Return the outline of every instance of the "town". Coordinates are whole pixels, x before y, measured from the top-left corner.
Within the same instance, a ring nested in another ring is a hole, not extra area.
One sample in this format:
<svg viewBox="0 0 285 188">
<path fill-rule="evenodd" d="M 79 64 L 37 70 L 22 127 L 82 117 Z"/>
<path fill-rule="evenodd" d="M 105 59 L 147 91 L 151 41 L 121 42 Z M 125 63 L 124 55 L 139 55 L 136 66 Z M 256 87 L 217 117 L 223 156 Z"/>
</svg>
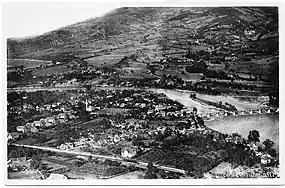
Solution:
<svg viewBox="0 0 285 188">
<path fill-rule="evenodd" d="M 248 148 L 248 153 L 244 156 L 249 166 L 256 165 L 273 166 L 278 164 L 276 151 L 270 146 L 265 150 L 258 148 L 254 142 L 241 138 L 239 134 L 228 135 L 220 133 L 207 127 L 196 108 L 190 109 L 175 101 L 170 100 L 166 95 L 149 90 L 135 89 L 118 88 L 114 89 L 102 88 L 63 91 L 9 92 L 8 105 L 9 131 L 8 135 L 9 151 L 9 170 L 11 177 L 23 170 L 32 173 L 40 179 L 45 178 L 50 174 L 60 174 L 66 178 L 81 178 L 91 175 L 100 178 L 112 177 L 118 174 L 137 171 L 141 174 L 147 169 L 145 177 L 153 178 L 158 176 L 171 178 L 202 177 L 204 173 L 211 169 L 223 161 L 233 160 L 233 164 L 243 162 L 233 156 L 229 156 L 233 145 L 240 147 Z M 108 158 L 102 161 L 100 157 L 92 158 L 91 154 L 115 157 L 115 166 L 117 170 L 113 171 L 114 165 Z M 147 166 L 137 166 L 127 161 L 117 163 L 118 159 L 130 159 L 148 164 Z M 93 173 L 94 169 L 90 172 L 95 160 L 96 166 L 103 166 L 109 162 L 106 172 L 101 172 L 99 167 L 96 167 L 97 171 Z M 35 157 L 29 146 L 38 146 L 43 148 L 42 152 Z M 156 165 L 170 167 L 178 170 L 166 170 L 158 169 L 159 173 L 154 172 L 158 170 L 150 169 L 149 165 L 156 169 Z M 63 151 L 63 153 L 46 152 L 44 148 L 54 148 Z M 65 154 L 64 151 L 76 152 L 76 155 Z M 85 158 L 81 156 L 81 152 L 90 154 Z M 69 163 L 70 159 L 74 159 L 74 163 Z M 27 148 L 17 147 L 15 146 L 27 146 Z M 35 170 L 41 170 L 40 174 Z M 33 166 L 34 162 L 38 165 Z"/>
<path fill-rule="evenodd" d="M 55 30 L 45 34 L 25 39 L 7 39 L 7 46 L 7 150 L 7 171 L 8 179 L 26 179 L 37 180 L 74 179 L 78 180 L 93 179 L 220 179 L 236 177 L 241 178 L 280 178 L 279 155 L 279 70 L 278 9 L 266 7 L 261 8 L 247 7 L 175 7 L 171 8 L 155 7 L 123 7 L 100 17 L 81 22 Z"/>
</svg>

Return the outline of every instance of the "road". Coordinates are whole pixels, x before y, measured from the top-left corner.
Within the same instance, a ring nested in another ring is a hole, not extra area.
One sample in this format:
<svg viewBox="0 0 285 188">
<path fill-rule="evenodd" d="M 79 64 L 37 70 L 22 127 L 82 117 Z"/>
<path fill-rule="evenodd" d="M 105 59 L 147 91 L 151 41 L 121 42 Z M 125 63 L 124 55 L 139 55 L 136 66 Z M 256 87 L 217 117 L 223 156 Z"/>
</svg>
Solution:
<svg viewBox="0 0 285 188">
<path fill-rule="evenodd" d="M 65 90 L 85 90 L 85 88 L 83 87 L 18 87 L 14 88 L 7 88 L 7 92 L 14 92 L 12 91 L 21 92 L 28 92 L 43 91 L 47 90 L 48 91 Z"/>
<path fill-rule="evenodd" d="M 77 86 L 72 86 L 70 87 L 21 87 L 11 88 L 7 88 L 7 92 L 11 92 L 15 91 L 20 92 L 29 92 L 42 91 L 46 90 L 47 91 L 51 91 L 62 90 L 60 91 L 67 90 L 86 90 L 86 88 L 81 86 L 75 87 Z M 102 86 L 92 86 L 93 89 L 110 90 L 128 90 L 126 89 L 133 90 L 139 90 L 144 89 L 146 88 L 130 87 L 114 87 L 110 86 L 106 87 Z"/>
<path fill-rule="evenodd" d="M 20 147 L 24 147 L 28 148 L 37 149 L 48 151 L 52 151 L 52 152 L 69 154 L 74 155 L 89 156 L 97 158 L 102 158 L 111 160 L 116 161 L 120 161 L 136 164 L 134 165 L 142 168 L 147 168 L 148 164 L 148 163 L 143 162 L 134 160 L 131 160 L 135 162 L 126 161 L 126 160 L 122 158 L 109 156 L 94 154 L 86 152 L 81 152 L 62 150 L 58 149 L 49 147 L 38 146 L 30 145 L 12 144 L 12 145 Z M 181 169 L 178 169 L 170 167 L 158 165 L 153 165 L 155 166 L 159 169 L 184 174 L 187 172 Z"/>
</svg>

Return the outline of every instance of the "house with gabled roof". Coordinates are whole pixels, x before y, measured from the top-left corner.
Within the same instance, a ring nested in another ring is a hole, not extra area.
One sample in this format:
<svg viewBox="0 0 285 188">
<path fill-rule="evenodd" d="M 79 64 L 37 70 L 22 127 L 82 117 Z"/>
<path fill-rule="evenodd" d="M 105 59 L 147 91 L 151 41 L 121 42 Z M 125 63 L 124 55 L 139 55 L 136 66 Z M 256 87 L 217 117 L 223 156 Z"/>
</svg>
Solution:
<svg viewBox="0 0 285 188">
<path fill-rule="evenodd" d="M 25 133 L 29 130 L 24 126 L 17 126 L 16 129 L 18 132 L 22 132 Z"/>
<path fill-rule="evenodd" d="M 46 120 L 46 122 L 51 124 L 54 125 L 56 124 L 56 119 L 53 117 L 47 117 Z"/>
<path fill-rule="evenodd" d="M 40 121 L 34 121 L 32 125 L 31 123 L 32 126 L 36 127 L 40 127 L 45 123 L 43 123 Z"/>
<path fill-rule="evenodd" d="M 135 146 L 128 146 L 124 147 L 121 151 L 121 156 L 124 158 L 132 158 L 138 154 L 139 150 L 139 148 Z"/>
</svg>

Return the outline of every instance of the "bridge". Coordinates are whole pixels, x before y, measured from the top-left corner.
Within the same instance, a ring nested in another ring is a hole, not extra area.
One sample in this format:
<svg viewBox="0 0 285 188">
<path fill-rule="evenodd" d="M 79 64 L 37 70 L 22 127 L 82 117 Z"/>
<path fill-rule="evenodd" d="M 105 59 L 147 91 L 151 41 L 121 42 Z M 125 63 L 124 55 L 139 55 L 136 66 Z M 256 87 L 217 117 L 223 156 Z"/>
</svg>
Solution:
<svg viewBox="0 0 285 188">
<path fill-rule="evenodd" d="M 227 111 L 212 113 L 205 114 L 200 117 L 202 117 L 207 120 L 208 119 L 224 117 L 229 116 L 246 116 L 250 115 L 267 114 L 274 114 L 279 113 L 279 108 L 267 108 L 263 109 L 248 110 L 238 111 Z"/>
</svg>

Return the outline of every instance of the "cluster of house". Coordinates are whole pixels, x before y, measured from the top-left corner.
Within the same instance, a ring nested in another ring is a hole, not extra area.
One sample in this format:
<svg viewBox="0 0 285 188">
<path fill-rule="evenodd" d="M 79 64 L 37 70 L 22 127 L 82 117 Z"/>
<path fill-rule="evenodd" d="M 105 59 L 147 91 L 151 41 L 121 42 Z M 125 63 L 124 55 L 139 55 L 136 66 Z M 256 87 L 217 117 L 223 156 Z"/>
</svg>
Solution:
<svg viewBox="0 0 285 188">
<path fill-rule="evenodd" d="M 184 57 L 179 58 L 167 57 L 167 59 L 162 59 L 158 62 L 162 64 L 169 63 L 179 63 L 180 66 L 181 64 L 182 63 L 187 63 L 194 62 L 194 61 L 193 59 L 189 59 Z"/>
<path fill-rule="evenodd" d="M 80 74 L 91 74 L 94 76 L 111 76 L 111 75 L 116 73 L 116 71 L 111 72 L 100 69 L 92 68 L 87 66 L 83 63 L 79 63 L 74 61 L 69 65 L 65 65 L 69 68 L 73 69 L 75 74 L 79 73 Z M 53 84 L 57 85 L 61 84 L 65 85 L 66 84 L 73 84 L 77 83 L 78 79 L 74 78 L 68 79 L 67 83 L 66 80 L 62 74 L 61 76 L 49 75 L 49 76 L 45 81 L 41 80 L 37 81 L 38 85 L 37 83 L 38 86 L 49 83 L 49 84 Z M 50 63 L 38 66 L 35 68 L 46 68 L 63 64 L 64 63 L 58 62 L 52 62 Z M 36 78 L 36 77 L 37 76 L 33 77 Z"/>
<path fill-rule="evenodd" d="M 31 179 L 29 178 L 36 179 L 40 179 L 55 180 L 66 179 L 68 178 L 64 175 L 55 173 L 50 173 L 48 177 L 44 176 L 41 172 L 42 171 L 31 169 L 31 165 L 32 159 L 28 159 L 25 157 L 21 157 L 19 158 L 11 158 L 7 161 L 9 173 L 17 172 L 21 172 L 22 174 L 22 178 L 24 178 Z"/>
<path fill-rule="evenodd" d="M 20 139 L 22 137 L 22 133 L 16 132 L 11 132 L 13 133 L 8 133 L 7 136 L 7 141 L 9 142 L 10 141 L 14 141 Z"/>
<path fill-rule="evenodd" d="M 19 172 L 19 171 L 23 172 L 28 170 L 30 166 L 31 159 L 27 160 L 27 158 L 25 157 L 21 157 L 17 158 L 10 158 L 7 162 L 7 166 L 10 172 Z"/>
<path fill-rule="evenodd" d="M 148 131 L 148 134 L 152 136 L 156 136 L 161 133 L 161 134 L 166 135 L 164 134 L 169 134 L 173 136 L 182 135 L 188 136 L 189 134 L 193 134 L 195 133 L 205 135 L 212 134 L 214 135 L 213 140 L 213 141 L 217 141 L 219 134 L 216 132 L 208 128 L 201 124 L 197 124 L 195 125 L 189 121 L 181 121 L 182 124 L 187 125 L 187 124 L 190 126 L 185 126 L 181 127 L 179 126 L 161 125 L 152 130 Z"/>
<path fill-rule="evenodd" d="M 17 125 L 16 129 L 18 132 L 27 133 L 35 133 L 39 131 L 40 129 L 49 128 L 54 126 L 60 123 L 65 123 L 69 120 L 67 119 L 74 119 L 75 117 L 74 115 L 66 113 L 59 113 L 58 115 L 50 117 L 44 118 L 40 118 L 42 119 L 33 122 L 29 122 L 24 125 L 18 126 Z"/>
<path fill-rule="evenodd" d="M 121 130 L 116 133 L 107 133 L 107 131 L 104 135 L 98 136 L 97 134 L 97 136 L 89 132 L 88 131 L 88 135 L 84 137 L 83 136 L 77 140 L 73 142 L 70 142 L 62 144 L 59 147 L 58 145 L 58 149 L 64 150 L 68 150 L 81 151 L 85 149 L 87 147 L 92 150 L 96 150 L 107 146 L 119 143 L 121 141 L 132 138 L 136 133 L 137 132 L 130 130 L 131 131 Z"/>
<path fill-rule="evenodd" d="M 197 121 L 196 113 L 194 116 L 187 121 L 181 121 L 181 123 L 189 126 L 180 127 L 176 126 L 164 125 L 149 128 L 145 128 L 143 120 L 130 119 L 119 122 L 114 120 L 110 120 L 111 128 L 105 131 L 103 135 L 95 135 L 88 131 L 88 135 L 79 139 L 74 142 L 65 143 L 60 145 L 58 148 L 62 150 L 71 150 L 82 151 L 86 147 L 92 150 L 96 150 L 107 146 L 117 144 L 122 141 L 128 141 L 132 140 L 136 138 L 140 138 L 144 140 L 149 140 L 155 137 L 160 133 L 164 134 L 167 131 L 174 135 L 181 134 L 187 135 L 192 133 L 209 134 L 215 134 L 213 130 L 208 129 Z M 128 146 L 123 148 L 121 152 L 121 156 L 127 158 L 132 158 L 140 152 L 144 150 L 145 148 L 133 146 Z M 216 135 L 213 139 L 217 139 Z"/>
<path fill-rule="evenodd" d="M 161 117 L 162 118 L 171 118 L 173 117 L 178 118 L 189 117 L 191 113 L 191 111 L 190 110 L 185 108 L 180 110 L 176 110 L 171 107 L 172 108 L 168 108 L 168 106 L 164 106 L 158 105 L 160 106 L 155 106 L 155 109 L 149 109 L 146 113 L 146 114 L 148 117 L 151 116 L 157 118 Z"/>
<path fill-rule="evenodd" d="M 26 103 L 22 105 L 22 109 L 21 107 L 18 108 L 25 112 L 30 111 L 28 110 L 33 110 L 33 109 L 39 112 L 47 112 L 45 111 L 52 112 L 61 112 L 70 111 L 71 109 L 69 104 L 65 104 L 61 102 L 55 102 L 51 104 L 45 104 L 41 106 L 37 105 L 28 104 Z M 11 111 L 14 109 L 9 109 L 9 111 Z"/>
<path fill-rule="evenodd" d="M 136 91 L 136 92 L 132 91 L 126 92 L 123 95 L 121 90 L 115 91 L 116 90 L 110 91 L 108 90 L 103 93 L 97 91 L 93 96 L 85 101 L 86 111 L 91 112 L 106 108 L 127 108 L 131 109 L 134 108 L 139 109 L 143 109 L 143 111 L 148 110 L 145 115 L 160 116 L 158 115 L 166 116 L 166 111 L 170 113 L 167 115 L 181 116 L 184 111 L 179 111 L 180 109 L 179 105 L 174 102 L 170 104 L 166 96 L 160 96 L 156 94 L 142 91 L 140 92 Z"/>
</svg>

